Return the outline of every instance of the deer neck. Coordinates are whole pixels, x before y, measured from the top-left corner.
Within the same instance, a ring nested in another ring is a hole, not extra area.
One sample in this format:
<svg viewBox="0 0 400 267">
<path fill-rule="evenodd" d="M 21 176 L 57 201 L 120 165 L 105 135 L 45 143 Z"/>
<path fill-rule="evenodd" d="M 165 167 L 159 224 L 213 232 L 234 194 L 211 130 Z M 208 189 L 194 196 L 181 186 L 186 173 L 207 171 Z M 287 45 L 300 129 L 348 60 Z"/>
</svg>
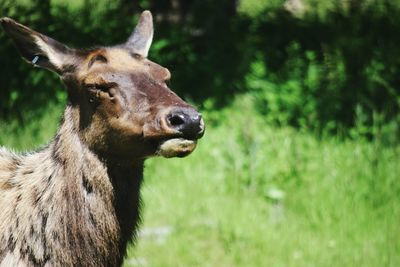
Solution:
<svg viewBox="0 0 400 267">
<path fill-rule="evenodd" d="M 139 221 L 140 201 L 140 188 L 143 177 L 144 160 L 129 160 L 123 161 L 104 157 L 91 148 L 79 132 L 78 110 L 71 106 L 67 106 L 58 132 L 52 146 L 52 150 L 53 158 L 63 166 L 66 176 L 75 179 L 76 188 L 81 191 L 79 194 L 84 203 L 89 206 L 93 203 L 93 207 L 89 207 L 89 212 L 99 213 L 98 220 L 102 220 L 109 221 L 110 229 L 103 229 L 104 232 L 118 236 L 118 250 L 121 257 L 125 254 L 127 243 L 133 239 Z M 88 218 L 91 220 L 96 220 L 91 214 Z M 100 205 L 94 203 L 101 203 L 100 208 L 103 211 L 96 210 Z"/>
</svg>

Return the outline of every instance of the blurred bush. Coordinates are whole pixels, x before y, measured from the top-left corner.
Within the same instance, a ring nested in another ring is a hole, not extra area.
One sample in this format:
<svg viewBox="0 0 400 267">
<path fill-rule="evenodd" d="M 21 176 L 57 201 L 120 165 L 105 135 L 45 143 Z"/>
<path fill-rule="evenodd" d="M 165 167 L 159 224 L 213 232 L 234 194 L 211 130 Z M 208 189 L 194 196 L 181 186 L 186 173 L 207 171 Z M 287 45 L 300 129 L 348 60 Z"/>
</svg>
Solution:
<svg viewBox="0 0 400 267">
<path fill-rule="evenodd" d="M 88 47 L 94 44 L 109 45 L 123 42 L 130 33 L 141 9 L 149 9 L 154 13 L 156 29 L 155 40 L 150 55 L 151 59 L 171 69 L 173 76 L 171 87 L 179 94 L 209 108 L 218 108 L 230 102 L 237 93 L 247 92 L 255 97 L 259 112 L 271 123 L 301 127 L 318 131 L 370 136 L 387 132 L 397 140 L 399 135 L 400 77 L 397 73 L 400 68 L 400 51 L 398 47 L 400 36 L 400 0 L 343 0 L 339 1 L 295 0 L 276 0 L 272 1 L 252 0 L 206 0 L 143 0 L 139 1 L 117 0 L 113 1 L 75 0 L 67 3 L 59 0 L 1 0 L 0 16 L 10 16 L 69 45 L 77 47 Z M 8 38 L 0 31 L 0 52 L 2 63 L 0 67 L 0 118 L 17 117 L 23 122 L 24 113 L 42 106 L 46 101 L 53 100 L 61 102 L 66 99 L 55 74 L 34 70 L 28 64 L 23 64 Z"/>
<path fill-rule="evenodd" d="M 287 1 L 283 5 L 267 7 L 254 18 L 256 25 L 251 33 L 255 40 L 252 44 L 257 55 L 246 78 L 247 88 L 255 92 L 258 97 L 261 111 L 272 120 L 280 123 L 322 130 L 346 131 L 346 129 L 364 126 L 366 135 L 372 135 L 372 125 L 381 125 L 391 122 L 398 125 L 399 119 L 400 96 L 398 72 L 400 65 L 399 35 L 395 34 L 400 28 L 399 12 L 400 1 L 310 1 L 294 1 Z M 297 10 L 288 9 L 288 4 L 303 3 Z M 393 131 L 399 132 L 398 126 Z"/>
</svg>

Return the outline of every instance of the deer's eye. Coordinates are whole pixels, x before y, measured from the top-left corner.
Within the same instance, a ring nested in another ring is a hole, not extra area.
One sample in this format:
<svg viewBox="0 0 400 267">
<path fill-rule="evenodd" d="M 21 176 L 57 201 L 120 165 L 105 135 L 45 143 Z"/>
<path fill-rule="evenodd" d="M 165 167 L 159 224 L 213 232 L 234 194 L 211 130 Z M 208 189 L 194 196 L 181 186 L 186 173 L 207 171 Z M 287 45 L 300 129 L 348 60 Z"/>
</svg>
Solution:
<svg viewBox="0 0 400 267">
<path fill-rule="evenodd" d="M 88 64 L 88 68 L 90 68 L 94 63 L 95 62 L 107 63 L 108 61 L 106 57 L 100 54 L 97 55 L 91 58 Z"/>
<path fill-rule="evenodd" d="M 108 96 L 110 98 L 114 98 L 115 92 L 114 88 L 116 87 L 116 83 L 111 83 L 113 82 L 109 83 L 101 83 L 87 84 L 85 85 L 88 90 L 91 94 L 95 94 L 98 97 L 104 96 Z"/>
<path fill-rule="evenodd" d="M 139 54 L 135 53 L 130 54 L 132 55 L 132 57 L 138 60 L 140 60 L 144 58 Z"/>
<path fill-rule="evenodd" d="M 108 61 L 106 57 L 102 55 L 97 55 L 92 59 L 95 61 L 104 62 L 102 63 L 107 63 L 107 61 Z"/>
<path fill-rule="evenodd" d="M 89 89 L 93 90 L 93 89 L 102 91 L 106 92 L 107 91 L 111 88 L 115 87 L 116 85 L 116 83 L 111 82 L 109 83 L 95 83 L 85 84 L 85 86 Z"/>
</svg>

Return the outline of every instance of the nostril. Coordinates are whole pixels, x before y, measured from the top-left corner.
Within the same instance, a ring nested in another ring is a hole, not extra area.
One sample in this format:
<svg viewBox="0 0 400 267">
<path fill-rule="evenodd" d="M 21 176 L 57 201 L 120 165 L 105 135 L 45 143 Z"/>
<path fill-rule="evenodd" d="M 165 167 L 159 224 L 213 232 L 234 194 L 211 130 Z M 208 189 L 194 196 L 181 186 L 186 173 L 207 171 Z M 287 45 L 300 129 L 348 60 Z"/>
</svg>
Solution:
<svg viewBox="0 0 400 267">
<path fill-rule="evenodd" d="M 185 124 L 185 119 L 183 115 L 181 114 L 177 114 L 179 115 L 174 115 L 170 117 L 169 116 L 168 122 L 169 120 L 170 125 L 175 127 Z"/>
<path fill-rule="evenodd" d="M 183 137 L 187 139 L 198 139 L 203 135 L 204 131 L 204 123 L 201 115 L 196 110 L 189 108 L 181 108 L 175 110 L 171 113 L 166 116 L 167 127 L 175 130 L 175 133 L 178 133 Z"/>
</svg>

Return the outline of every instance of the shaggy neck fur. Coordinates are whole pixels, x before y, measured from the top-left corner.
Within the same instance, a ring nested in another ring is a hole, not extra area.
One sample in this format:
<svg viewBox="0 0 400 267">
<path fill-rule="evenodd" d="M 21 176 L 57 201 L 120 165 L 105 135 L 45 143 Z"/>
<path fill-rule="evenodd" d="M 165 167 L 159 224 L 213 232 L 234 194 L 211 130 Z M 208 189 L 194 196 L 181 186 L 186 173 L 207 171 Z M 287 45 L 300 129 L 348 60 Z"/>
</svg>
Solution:
<svg viewBox="0 0 400 267">
<path fill-rule="evenodd" d="M 119 266 L 122 262 L 126 247 L 131 238 L 139 220 L 139 190 L 143 173 L 143 160 L 125 162 L 121 163 L 108 159 L 100 158 L 83 143 L 76 130 L 72 107 L 68 106 L 57 135 L 49 146 L 36 153 L 20 156 L 0 149 L 0 235 L 0 266 Z M 13 203 L 12 207 L 7 203 Z"/>
</svg>

